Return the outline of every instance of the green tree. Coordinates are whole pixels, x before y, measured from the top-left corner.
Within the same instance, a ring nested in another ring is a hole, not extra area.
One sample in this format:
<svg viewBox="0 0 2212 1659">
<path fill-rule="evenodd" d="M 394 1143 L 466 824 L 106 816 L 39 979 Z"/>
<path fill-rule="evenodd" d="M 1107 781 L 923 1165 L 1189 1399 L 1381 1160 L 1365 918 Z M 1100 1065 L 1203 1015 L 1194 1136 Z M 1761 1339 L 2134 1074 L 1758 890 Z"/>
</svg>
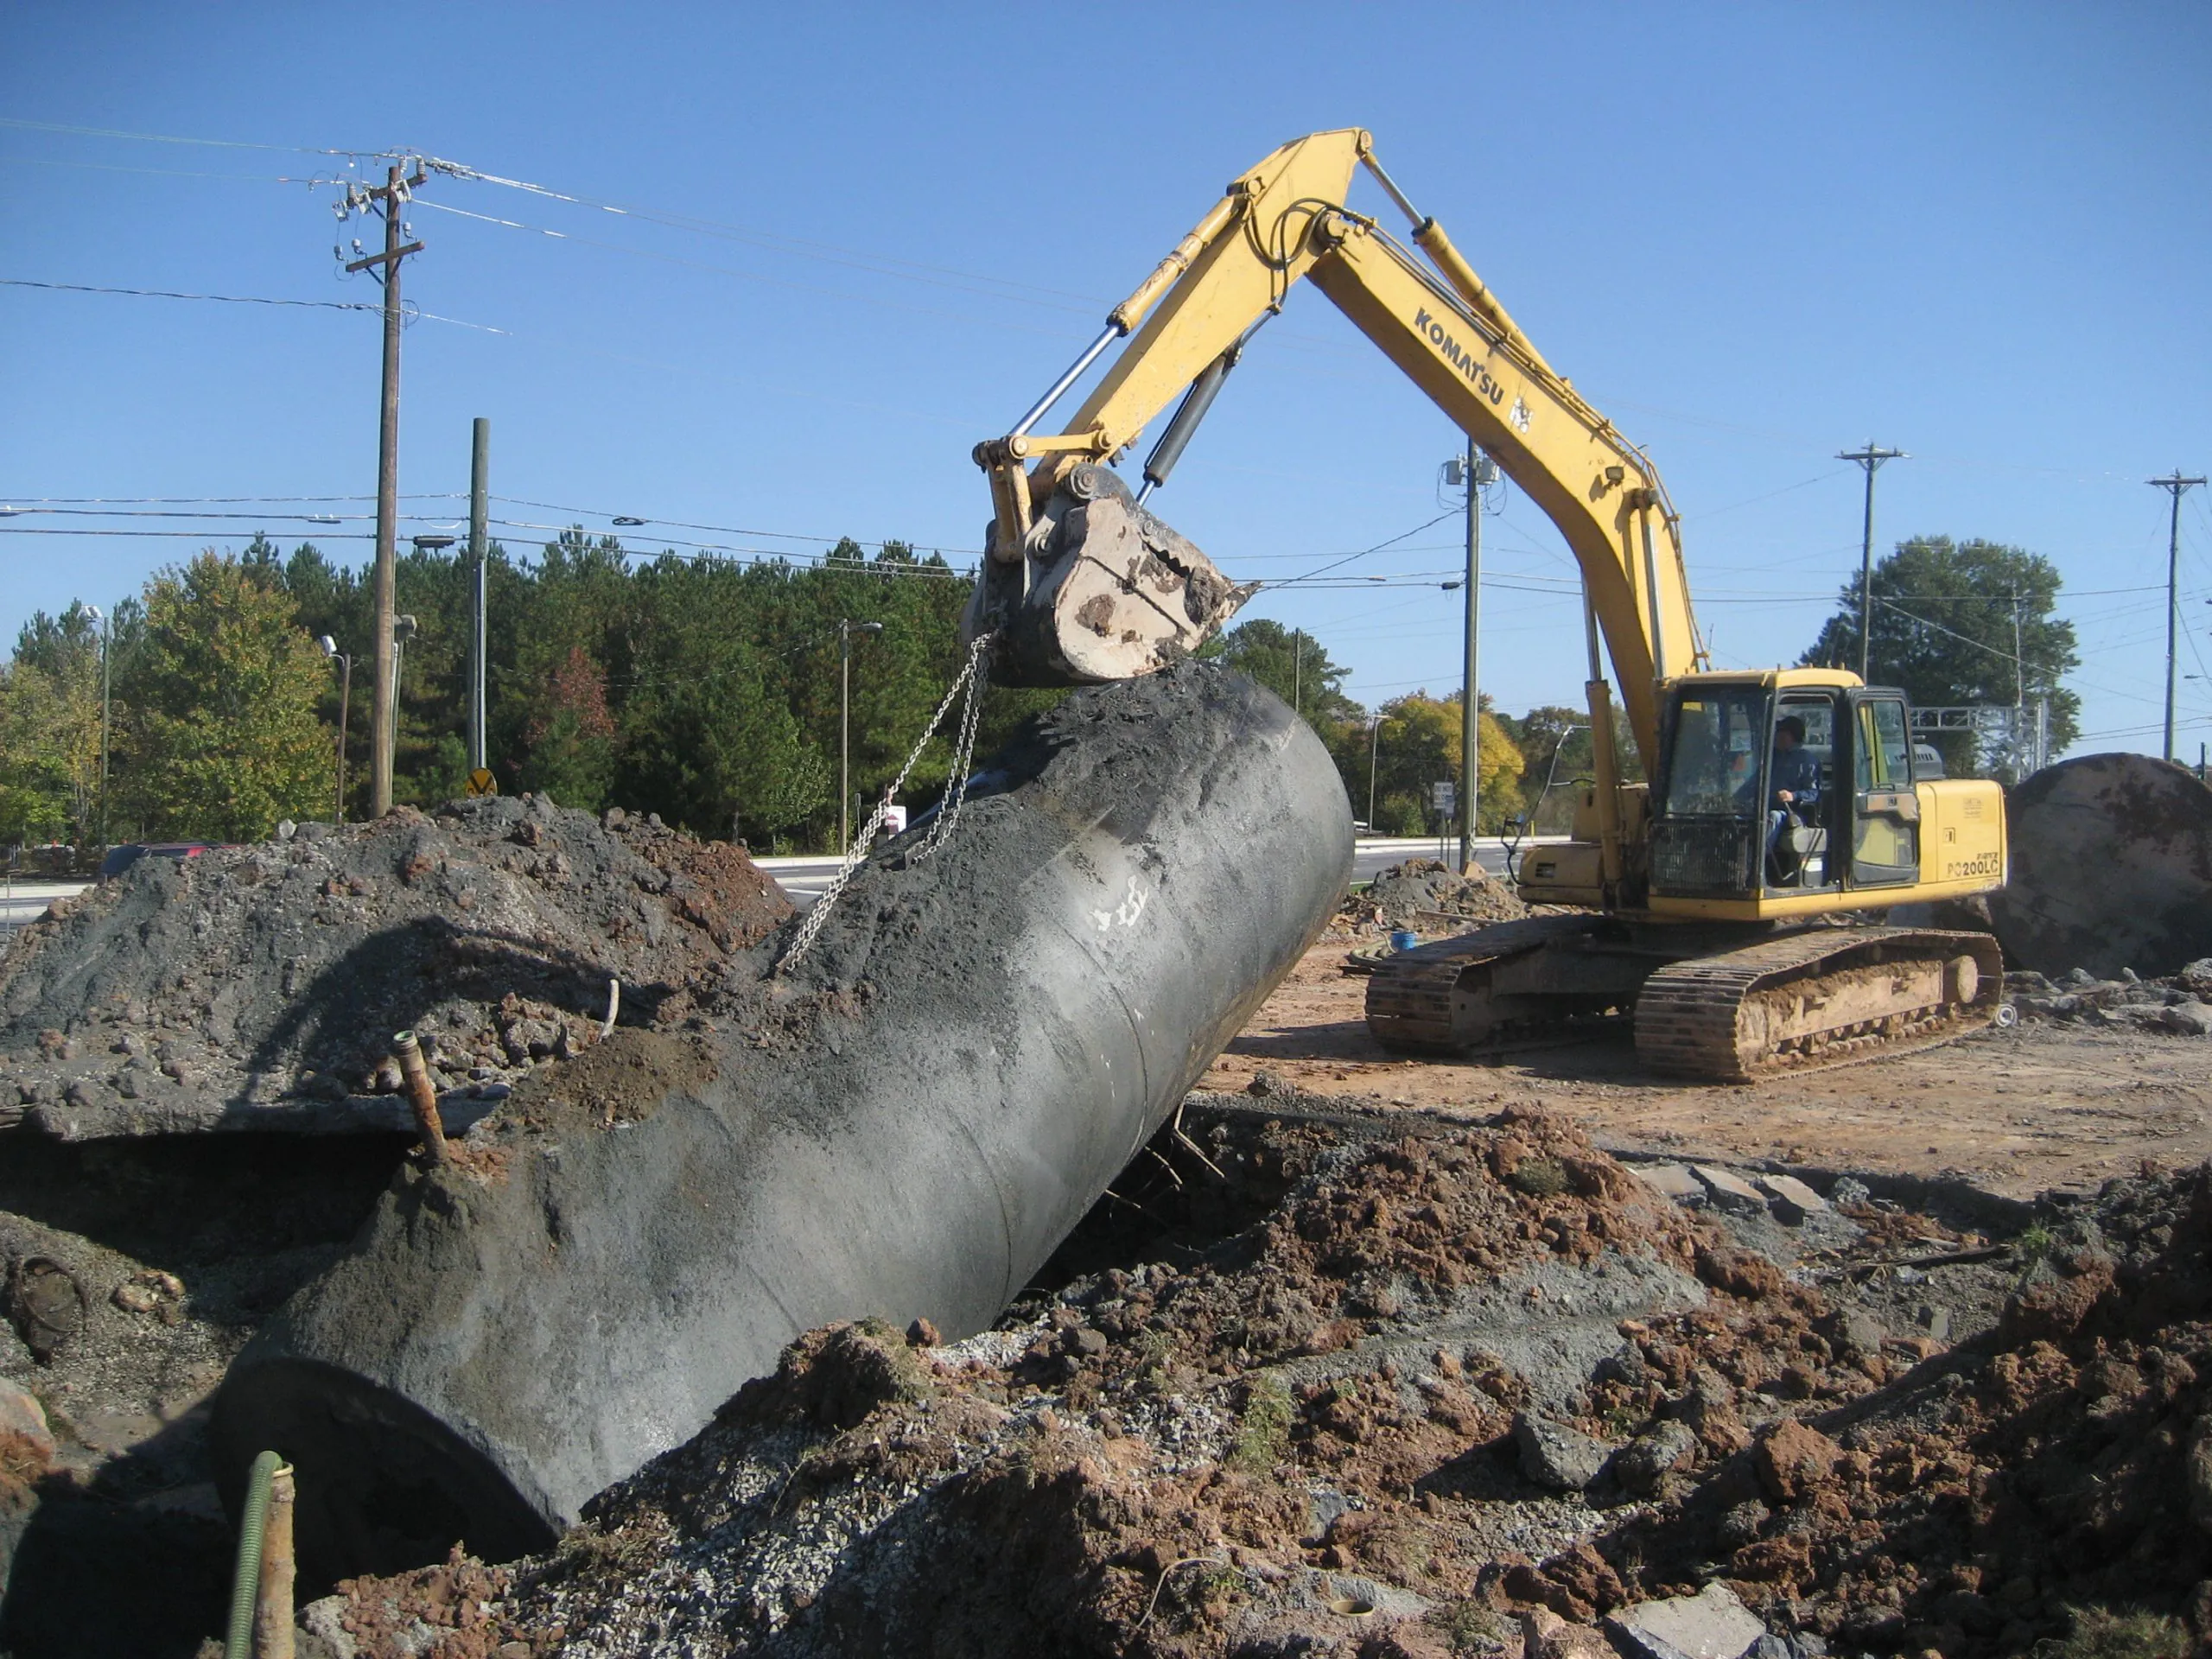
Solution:
<svg viewBox="0 0 2212 1659">
<path fill-rule="evenodd" d="M 328 799 L 334 756 L 330 734 L 315 715 L 327 671 L 311 638 L 296 625 L 293 601 L 265 573 L 211 550 L 156 575 L 146 589 L 144 634 L 130 663 L 117 664 L 118 694 L 130 711 L 119 741 L 118 792 L 143 834 L 251 841 L 266 836 L 281 817 L 315 817 Z"/>
<path fill-rule="evenodd" d="M 1340 688 L 1351 671 L 1334 663 L 1312 633 L 1287 628 L 1273 619 L 1255 618 L 1246 621 L 1212 639 L 1197 653 L 1202 658 L 1219 660 L 1275 692 L 1317 728 L 1357 715 L 1359 708 Z"/>
<path fill-rule="evenodd" d="M 64 836 L 82 845 L 97 835 L 102 732 L 100 628 L 81 605 L 74 602 L 57 619 L 40 611 L 21 629 L 13 660 L 0 677 L 0 838 L 11 842 L 53 840 Z"/>
<path fill-rule="evenodd" d="M 2054 615 L 2063 578 L 2049 560 L 2020 548 L 1976 539 L 1958 543 L 1939 535 L 1904 540 L 1873 567 L 1869 674 L 1874 683 L 1900 686 L 1916 706 L 2023 704 L 2031 715 L 2039 699 L 2049 701 L 2050 747 L 2056 753 L 2067 748 L 2079 734 L 2080 698 L 2062 682 L 2080 664 L 2073 626 Z M 1855 575 L 1839 594 L 1839 607 L 1800 661 L 1807 665 L 1858 666 L 1862 585 Z M 1957 776 L 2012 772 L 2018 756 L 1976 753 L 1972 734 L 1939 734 L 1947 769 Z"/>
</svg>

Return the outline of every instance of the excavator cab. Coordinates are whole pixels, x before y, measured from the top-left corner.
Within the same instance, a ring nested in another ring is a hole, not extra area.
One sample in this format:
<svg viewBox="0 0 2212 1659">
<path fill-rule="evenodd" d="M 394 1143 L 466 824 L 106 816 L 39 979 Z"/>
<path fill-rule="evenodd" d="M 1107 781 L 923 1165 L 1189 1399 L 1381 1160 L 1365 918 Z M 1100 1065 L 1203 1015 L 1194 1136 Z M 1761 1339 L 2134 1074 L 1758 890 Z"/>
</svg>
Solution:
<svg viewBox="0 0 2212 1659">
<path fill-rule="evenodd" d="M 1919 780 L 1905 695 L 1827 670 L 1782 670 L 1755 675 L 1688 677 L 1670 687 L 1662 714 L 1662 775 L 1654 791 L 1649 868 L 1652 909 L 1661 914 L 1717 900 L 1753 905 L 1760 916 L 1789 912 L 1811 899 L 1830 908 L 1843 893 L 1913 886 L 1922 881 L 1923 819 L 1931 812 L 1946 818 L 1946 847 L 1957 848 L 1961 835 L 1999 822 L 1999 808 L 1985 798 L 1995 786 Z M 1993 862 L 1978 849 L 1967 861 Z M 1959 797 L 1953 814 L 1942 810 L 1952 796 Z"/>
</svg>

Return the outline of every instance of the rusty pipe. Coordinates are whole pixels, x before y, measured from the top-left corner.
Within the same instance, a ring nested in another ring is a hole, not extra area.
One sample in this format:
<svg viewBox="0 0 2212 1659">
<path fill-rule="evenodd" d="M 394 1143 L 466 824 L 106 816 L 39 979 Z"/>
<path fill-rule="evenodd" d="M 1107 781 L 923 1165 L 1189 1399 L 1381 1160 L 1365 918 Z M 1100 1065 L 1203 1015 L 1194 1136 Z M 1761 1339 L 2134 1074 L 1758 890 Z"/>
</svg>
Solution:
<svg viewBox="0 0 2212 1659">
<path fill-rule="evenodd" d="M 416 1033 L 410 1030 L 397 1033 L 393 1043 L 416 1123 L 434 1163 L 448 1164 L 452 1158 L 444 1135 L 436 1091 L 431 1079 Z"/>
</svg>

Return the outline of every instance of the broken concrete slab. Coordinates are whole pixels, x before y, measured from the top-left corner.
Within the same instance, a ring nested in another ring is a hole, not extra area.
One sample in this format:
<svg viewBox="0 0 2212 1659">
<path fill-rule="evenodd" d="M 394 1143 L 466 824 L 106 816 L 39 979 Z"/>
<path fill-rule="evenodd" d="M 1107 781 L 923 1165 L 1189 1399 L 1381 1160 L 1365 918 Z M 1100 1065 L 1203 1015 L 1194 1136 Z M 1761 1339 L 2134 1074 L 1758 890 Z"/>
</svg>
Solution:
<svg viewBox="0 0 2212 1659">
<path fill-rule="evenodd" d="M 1770 1174 L 1759 1176 L 1755 1184 L 1770 1197 L 1777 1217 L 1788 1225 L 1801 1225 L 1808 1217 L 1830 1213 L 1829 1204 L 1805 1182 L 1787 1174 Z"/>
<path fill-rule="evenodd" d="M 1688 1208 L 1700 1207 L 1707 1202 L 1707 1188 L 1685 1164 L 1675 1163 L 1635 1164 L 1628 1166 L 1636 1176 L 1670 1201 Z"/>
<path fill-rule="evenodd" d="M 1768 1209 L 1768 1198 L 1742 1175 L 1717 1166 L 1700 1164 L 1691 1166 L 1694 1174 L 1706 1189 L 1714 1207 L 1733 1213 L 1761 1213 Z"/>
<path fill-rule="evenodd" d="M 1625 1659 L 1740 1659 L 1768 1633 L 1763 1622 L 1724 1584 L 1718 1581 L 1707 1584 L 1697 1595 L 1638 1604 L 1605 1619 L 1604 1629 Z"/>
</svg>

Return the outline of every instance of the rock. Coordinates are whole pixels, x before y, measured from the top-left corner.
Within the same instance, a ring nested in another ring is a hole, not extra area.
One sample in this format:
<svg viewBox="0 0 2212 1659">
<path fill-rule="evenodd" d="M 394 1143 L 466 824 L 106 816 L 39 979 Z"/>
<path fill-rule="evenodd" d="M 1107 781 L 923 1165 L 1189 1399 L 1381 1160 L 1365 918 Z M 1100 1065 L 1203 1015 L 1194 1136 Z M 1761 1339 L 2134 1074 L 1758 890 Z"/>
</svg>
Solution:
<svg viewBox="0 0 2212 1659">
<path fill-rule="evenodd" d="M 1629 1166 L 1634 1175 L 1672 1202 L 1687 1208 L 1700 1207 L 1707 1202 L 1706 1188 L 1687 1166 L 1676 1163 L 1651 1165 L 1632 1165 Z"/>
<path fill-rule="evenodd" d="M 1677 1420 L 1668 1420 L 1620 1450 L 1612 1459 L 1612 1472 L 1625 1488 L 1638 1493 L 1650 1493 L 1666 1474 L 1686 1465 L 1697 1452 L 1697 1437 L 1688 1425 Z"/>
<path fill-rule="evenodd" d="M 1878 1355 L 1888 1338 L 1888 1332 L 1872 1314 L 1861 1308 L 1847 1308 L 1838 1316 L 1836 1332 L 1840 1344 L 1847 1354 L 1858 1358 Z"/>
<path fill-rule="evenodd" d="M 1634 1659 L 1743 1659 L 1768 1633 L 1763 1623 L 1722 1583 L 1708 1583 L 1698 1595 L 1639 1604 L 1607 1618 L 1604 1626 L 1621 1654 Z"/>
<path fill-rule="evenodd" d="M 2156 1011 L 2152 1021 L 2157 1027 L 2181 1035 L 2199 1036 L 2212 1035 L 2212 1007 L 2193 998 L 2188 1001 L 2168 1005 Z"/>
<path fill-rule="evenodd" d="M 1830 1479 L 1842 1448 L 1827 1436 L 1801 1423 L 1787 1420 L 1774 1426 L 1758 1443 L 1755 1462 L 1762 1484 L 1774 1500 L 1784 1502 L 1795 1500 Z"/>
<path fill-rule="evenodd" d="M 1758 1178 L 1757 1185 L 1771 1197 L 1777 1218 L 1789 1225 L 1802 1225 L 1810 1216 L 1830 1213 L 1830 1205 L 1804 1182 L 1789 1175 L 1768 1175 Z"/>
<path fill-rule="evenodd" d="M 0 1443 L 18 1442 L 26 1446 L 41 1464 L 51 1459 L 56 1447 L 43 1409 L 35 1395 L 0 1381 Z"/>
<path fill-rule="evenodd" d="M 931 1348 L 940 1345 L 942 1341 L 941 1334 L 933 1323 L 925 1317 L 917 1317 L 907 1328 L 906 1338 L 910 1346 Z"/>
<path fill-rule="evenodd" d="M 1453 1649 L 1440 1635 L 1418 1620 L 1399 1622 L 1363 1637 L 1357 1650 L 1357 1659 L 1452 1659 Z"/>
<path fill-rule="evenodd" d="M 2200 995 L 2212 994 L 2212 957 L 2190 961 L 2180 969 L 2176 977 L 2185 988 Z"/>
<path fill-rule="evenodd" d="M 1601 1631 L 1588 1626 L 1572 1624 L 1546 1608 L 1537 1608 L 1521 1612 L 1517 1618 L 1522 1629 L 1523 1659 L 1617 1659 Z"/>
<path fill-rule="evenodd" d="M 342 1619 L 348 1608 L 348 1599 L 343 1594 L 334 1594 L 309 1603 L 299 1611 L 298 1625 L 311 1637 L 319 1639 L 337 1659 L 356 1659 L 358 1646 L 354 1637 L 346 1630 Z"/>
<path fill-rule="evenodd" d="M 1871 1203 L 1872 1192 L 1866 1183 L 1853 1177 L 1846 1176 L 1833 1183 L 1828 1196 L 1828 1201 L 1835 1209 L 1843 1210 L 1863 1208 Z"/>
<path fill-rule="evenodd" d="M 1516 1415 L 1512 1431 L 1522 1471 L 1532 1482 L 1557 1491 L 1579 1491 L 1587 1487 L 1604 1468 L 1611 1449 L 1604 1443 L 1567 1427 L 1522 1411 Z"/>
<path fill-rule="evenodd" d="M 157 1269 L 143 1269 L 116 1287 L 111 1298 L 115 1306 L 130 1313 L 141 1314 L 157 1313 L 181 1305 L 184 1295 L 184 1286 L 175 1275 Z"/>
<path fill-rule="evenodd" d="M 2184 1458 L 2184 1477 L 2191 1519 L 2202 1529 L 2212 1532 L 2212 1414 L 2199 1417 L 2190 1433 Z"/>
<path fill-rule="evenodd" d="M 1744 1178 L 1729 1170 L 1714 1166 L 1699 1165 L 1693 1166 L 1694 1174 L 1707 1190 L 1713 1205 L 1729 1213 L 1751 1214 L 1764 1212 L 1767 1207 L 1766 1197 Z"/>
<path fill-rule="evenodd" d="M 1756 1499 L 1747 1499 L 1725 1510 L 1716 1528 L 1716 1536 L 1730 1549 L 1738 1549 L 1758 1541 L 1771 1513 L 1766 1505 Z"/>
</svg>

